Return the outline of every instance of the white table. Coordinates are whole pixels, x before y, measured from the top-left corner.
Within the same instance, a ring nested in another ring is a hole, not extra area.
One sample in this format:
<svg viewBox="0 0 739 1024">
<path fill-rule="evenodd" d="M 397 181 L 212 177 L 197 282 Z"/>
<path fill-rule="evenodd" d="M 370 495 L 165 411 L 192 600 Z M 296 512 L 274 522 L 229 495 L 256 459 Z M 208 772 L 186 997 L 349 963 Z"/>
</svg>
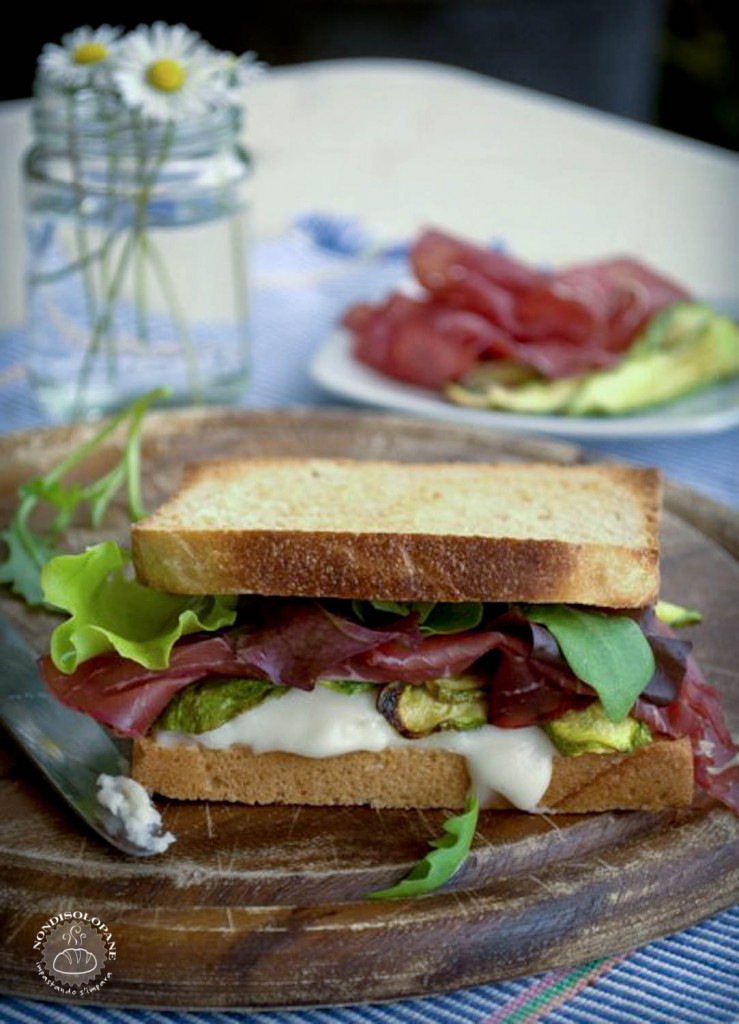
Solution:
<svg viewBox="0 0 739 1024">
<path fill-rule="evenodd" d="M 739 155 L 454 68 L 420 62 L 370 59 L 326 62 L 274 69 L 245 93 L 247 108 L 246 140 L 255 157 L 254 229 L 258 237 L 280 233 L 300 211 L 324 210 L 355 215 L 388 237 L 405 236 L 430 223 L 482 240 L 504 237 L 524 259 L 559 262 L 632 251 L 684 282 L 702 296 L 734 304 L 739 300 Z M 19 169 L 22 152 L 29 143 L 28 101 L 0 103 L 0 329 L 21 322 L 23 305 L 22 234 Z"/>
</svg>

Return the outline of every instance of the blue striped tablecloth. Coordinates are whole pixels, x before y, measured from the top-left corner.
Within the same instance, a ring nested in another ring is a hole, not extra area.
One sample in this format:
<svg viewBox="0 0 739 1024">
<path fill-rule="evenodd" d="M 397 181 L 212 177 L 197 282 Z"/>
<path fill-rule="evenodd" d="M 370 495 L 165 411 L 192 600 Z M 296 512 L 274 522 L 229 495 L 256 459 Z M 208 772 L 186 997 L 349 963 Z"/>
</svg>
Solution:
<svg viewBox="0 0 739 1024">
<path fill-rule="evenodd" d="M 63 1004 L 5 998 L 0 1001 L 0 1021 L 21 1024 L 40 1021 L 59 1024 L 95 1021 L 104 1024 L 181 1024 L 243 1022 L 253 1016 L 265 1024 L 357 1024 L 361 1022 L 519 1024 L 723 1024 L 739 1021 L 739 905 L 683 931 L 628 954 L 532 977 L 412 1001 L 295 1011 L 265 1012 L 255 1015 L 232 1012 L 187 1013 L 97 1008 L 77 1003 Z M 367 257 L 367 238 L 359 226 L 326 217 L 306 217 L 282 237 L 260 243 L 254 252 L 253 337 L 254 373 L 246 404 L 257 409 L 338 404 L 311 382 L 305 370 L 309 357 L 335 326 L 339 313 L 353 300 L 377 297 L 394 284 L 404 269 L 403 245 Z M 669 478 L 689 486 L 711 498 L 739 509 L 739 428 L 714 435 L 579 443 L 591 452 L 660 467 Z M 0 432 L 41 425 L 44 421 L 27 388 L 23 373 L 23 331 L 20 327 L 0 335 Z"/>
</svg>

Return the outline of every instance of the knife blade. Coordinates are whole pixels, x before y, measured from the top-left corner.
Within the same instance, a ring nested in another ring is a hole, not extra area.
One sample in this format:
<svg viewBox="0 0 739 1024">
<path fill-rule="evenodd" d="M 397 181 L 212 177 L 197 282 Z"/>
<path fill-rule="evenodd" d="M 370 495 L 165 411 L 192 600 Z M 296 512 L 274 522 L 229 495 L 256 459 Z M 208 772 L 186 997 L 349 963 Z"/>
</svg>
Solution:
<svg viewBox="0 0 739 1024">
<path fill-rule="evenodd" d="M 127 854 L 138 856 L 150 855 L 156 851 L 133 842 L 126 834 L 125 823 L 97 801 L 98 776 L 103 775 L 119 776 L 129 773 L 129 761 L 107 732 L 94 720 L 61 704 L 46 690 L 38 670 L 36 653 L 9 621 L 0 616 L 0 720 L 31 760 L 71 808 L 102 838 Z"/>
</svg>

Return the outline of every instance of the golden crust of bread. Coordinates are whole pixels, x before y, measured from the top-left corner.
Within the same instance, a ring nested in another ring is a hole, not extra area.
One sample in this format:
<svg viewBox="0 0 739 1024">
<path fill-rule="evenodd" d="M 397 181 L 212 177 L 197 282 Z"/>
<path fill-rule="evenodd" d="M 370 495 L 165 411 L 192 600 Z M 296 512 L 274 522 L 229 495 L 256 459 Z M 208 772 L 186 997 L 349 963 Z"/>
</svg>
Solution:
<svg viewBox="0 0 739 1024">
<path fill-rule="evenodd" d="M 368 805 L 379 808 L 463 808 L 470 782 L 463 756 L 439 750 L 412 750 L 392 748 L 379 752 L 358 752 L 319 760 L 286 753 L 255 754 L 243 746 L 213 751 L 196 745 L 161 746 L 154 739 L 145 737 L 134 740 L 132 775 L 149 791 L 176 799 L 226 801 L 254 804 L 337 805 Z M 541 810 L 578 813 L 638 809 L 652 810 L 691 805 L 694 789 L 692 751 L 688 738 L 674 740 L 658 739 L 628 755 L 585 754 L 577 757 L 554 756 L 552 780 L 541 802 Z M 494 806 L 500 809 L 511 806 L 502 798 Z"/>
<path fill-rule="evenodd" d="M 205 464 L 189 471 L 178 494 L 158 511 L 132 528 L 132 548 L 138 579 L 154 588 L 175 593 L 249 593 L 279 596 L 361 597 L 397 600 L 561 602 L 633 608 L 652 604 L 659 591 L 659 533 L 660 477 L 655 470 L 613 465 L 583 466 L 454 463 L 420 464 L 324 459 L 255 459 Z"/>
</svg>

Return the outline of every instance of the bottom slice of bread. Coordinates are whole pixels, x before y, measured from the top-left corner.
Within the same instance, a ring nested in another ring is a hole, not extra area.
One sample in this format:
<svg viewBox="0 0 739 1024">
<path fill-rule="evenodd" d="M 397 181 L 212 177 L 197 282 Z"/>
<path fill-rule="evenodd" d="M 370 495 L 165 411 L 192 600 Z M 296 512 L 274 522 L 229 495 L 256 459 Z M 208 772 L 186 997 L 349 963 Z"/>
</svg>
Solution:
<svg viewBox="0 0 739 1024">
<path fill-rule="evenodd" d="M 367 805 L 378 808 L 463 808 L 470 783 L 464 757 L 439 750 L 412 750 L 393 748 L 380 752 L 358 752 L 319 760 L 278 752 L 256 754 L 243 746 L 214 751 L 195 745 L 161 746 L 152 738 L 139 738 L 134 742 L 132 776 L 150 792 L 182 800 L 232 801 L 248 804 L 333 805 Z M 654 810 L 691 805 L 694 787 L 692 750 L 688 738 L 675 740 L 659 739 L 627 755 L 586 754 L 575 757 L 554 757 L 552 780 L 541 802 L 541 810 L 578 813 L 636 809 Z M 511 808 L 502 797 L 492 805 L 495 809 Z"/>
</svg>

